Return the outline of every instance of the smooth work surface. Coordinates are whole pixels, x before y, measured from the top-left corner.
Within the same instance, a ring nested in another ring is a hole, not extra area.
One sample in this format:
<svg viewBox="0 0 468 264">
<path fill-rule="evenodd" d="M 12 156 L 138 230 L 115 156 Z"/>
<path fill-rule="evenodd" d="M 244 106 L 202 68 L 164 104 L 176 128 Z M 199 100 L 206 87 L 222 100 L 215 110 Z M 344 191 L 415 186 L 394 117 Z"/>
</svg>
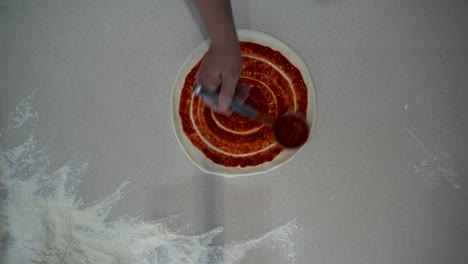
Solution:
<svg viewBox="0 0 468 264">
<path fill-rule="evenodd" d="M 171 217 L 170 227 L 187 235 L 203 234 L 221 225 L 224 229 L 223 236 L 213 242 L 219 245 L 256 238 L 293 220 L 298 230 L 288 243 L 294 243 L 295 263 L 468 263 L 468 120 L 468 40 L 468 1 L 377 1 L 311 0 L 291 1 L 269 0 L 233 0 L 237 26 L 265 32 L 283 41 L 301 56 L 309 68 L 315 83 L 317 99 L 317 123 L 309 142 L 294 160 L 268 174 L 230 179 L 203 173 L 189 161 L 178 145 L 171 127 L 170 104 L 171 87 L 177 71 L 190 51 L 205 39 L 191 1 L 122 1 L 1 1 L 0 10 L 0 127 L 6 130 L 9 114 L 19 102 L 35 91 L 33 105 L 40 115 L 41 122 L 36 131 L 42 143 L 51 140 L 50 155 L 52 169 L 74 157 L 90 163 L 80 187 L 80 196 L 85 204 L 106 197 L 123 182 L 130 181 L 133 187 L 111 211 L 110 219 L 123 215 L 140 216 L 147 221 Z M 250 250 L 238 263 L 276 263 L 287 262 L 281 252 L 276 255 L 265 245 Z M 22 134 L 2 138 L 2 149 L 6 150 L 20 143 Z"/>
</svg>

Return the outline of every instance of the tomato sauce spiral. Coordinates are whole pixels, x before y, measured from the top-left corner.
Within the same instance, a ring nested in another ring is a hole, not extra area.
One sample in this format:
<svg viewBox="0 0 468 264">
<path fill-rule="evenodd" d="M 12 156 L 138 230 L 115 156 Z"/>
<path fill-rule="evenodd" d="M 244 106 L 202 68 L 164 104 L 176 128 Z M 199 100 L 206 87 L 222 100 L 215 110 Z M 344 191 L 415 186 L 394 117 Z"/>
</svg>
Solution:
<svg viewBox="0 0 468 264">
<path fill-rule="evenodd" d="M 196 74 L 202 61 L 199 61 L 186 76 L 180 97 L 179 114 L 184 132 L 194 146 L 204 153 L 206 157 L 218 164 L 228 167 L 239 167 L 255 166 L 272 160 L 284 149 L 276 143 L 273 134 L 272 128 L 254 120 L 250 120 L 234 113 L 229 117 L 217 114 L 205 106 L 202 99 L 191 94 L 196 81 Z M 249 96 L 245 103 L 261 112 L 278 117 L 289 111 L 294 111 L 307 116 L 307 87 L 300 70 L 296 67 L 281 53 L 266 46 L 251 42 L 240 42 L 243 62 L 243 67 L 239 82 L 251 87 Z"/>
</svg>

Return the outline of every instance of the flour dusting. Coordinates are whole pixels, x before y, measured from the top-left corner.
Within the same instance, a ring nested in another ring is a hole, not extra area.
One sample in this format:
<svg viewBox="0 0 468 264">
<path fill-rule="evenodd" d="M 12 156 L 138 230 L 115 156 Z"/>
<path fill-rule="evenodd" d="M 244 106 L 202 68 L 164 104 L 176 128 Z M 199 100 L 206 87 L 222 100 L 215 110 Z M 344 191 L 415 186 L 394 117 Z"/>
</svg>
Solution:
<svg viewBox="0 0 468 264">
<path fill-rule="evenodd" d="M 428 130 L 437 135 L 436 140 L 428 141 L 433 144 L 424 143 L 424 139 L 418 137 L 415 129 L 407 128 L 403 129 L 419 148 L 417 159 L 411 162 L 411 170 L 422 177 L 424 181 L 428 186 L 435 187 L 439 185 L 444 180 L 448 182 L 454 189 L 460 189 L 461 186 L 457 179 L 459 173 L 451 167 L 452 157 L 452 150 L 448 147 L 455 144 L 454 135 L 451 131 L 444 127 L 440 117 L 425 103 L 420 95 L 416 95 L 416 106 L 415 110 L 419 122 L 415 123 L 421 127 Z M 410 170 L 405 169 L 406 173 Z"/>
<path fill-rule="evenodd" d="M 33 98 L 35 94 L 35 92 L 34 92 L 18 103 L 15 108 L 9 115 L 8 120 L 11 124 L 9 126 L 10 129 L 16 129 L 21 127 L 28 121 L 36 121 L 37 123 L 38 117 L 38 112 L 33 110 L 32 101 L 33 103 Z"/>
<path fill-rule="evenodd" d="M 458 175 L 454 170 L 449 167 L 444 165 L 451 156 L 451 152 L 447 152 L 445 145 L 439 145 L 435 147 L 433 151 L 430 151 L 421 141 L 411 129 L 405 128 L 404 130 L 416 141 L 423 151 L 420 155 L 419 161 L 413 163 L 414 171 L 422 175 L 427 184 L 432 187 L 438 186 L 442 178 L 444 178 L 456 189 L 460 189 L 461 185 L 455 180 Z"/>
<path fill-rule="evenodd" d="M 201 235 L 187 236 L 170 230 L 161 222 L 149 222 L 134 218 L 123 217 L 113 221 L 106 220 L 112 207 L 133 188 L 129 182 L 122 183 L 115 191 L 106 198 L 90 206 L 84 206 L 80 201 L 78 190 L 81 178 L 84 174 L 88 165 L 75 158 L 71 159 L 55 171 L 51 171 L 47 145 L 41 148 L 33 131 L 23 142 L 15 147 L 0 152 L 0 195 L 2 206 L 1 217 L 2 221 L 0 257 L 5 263 L 46 263 L 50 264 L 127 263 L 237 263 L 244 258 L 247 252 L 256 248 L 269 249 L 286 263 L 294 263 L 296 250 L 294 240 L 298 227 L 295 219 L 259 237 L 245 241 L 229 243 L 223 246 L 213 245 L 213 239 L 224 231 L 219 227 Z M 19 104 L 10 116 L 12 123 L 7 129 L 12 130 L 22 130 L 27 122 L 38 122 L 38 115 L 32 108 L 33 94 Z"/>
</svg>

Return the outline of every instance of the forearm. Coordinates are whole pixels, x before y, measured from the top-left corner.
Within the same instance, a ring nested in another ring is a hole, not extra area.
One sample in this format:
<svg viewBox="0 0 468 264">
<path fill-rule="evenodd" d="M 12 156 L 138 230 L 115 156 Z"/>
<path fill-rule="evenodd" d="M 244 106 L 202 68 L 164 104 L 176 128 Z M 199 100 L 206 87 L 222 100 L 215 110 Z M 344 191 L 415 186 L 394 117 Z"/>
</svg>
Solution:
<svg viewBox="0 0 468 264">
<path fill-rule="evenodd" d="M 235 29 L 230 0 L 195 0 L 196 4 L 203 19 L 210 38 L 213 45 L 221 44 L 227 41 L 230 42 L 234 41 L 238 41 Z"/>
</svg>

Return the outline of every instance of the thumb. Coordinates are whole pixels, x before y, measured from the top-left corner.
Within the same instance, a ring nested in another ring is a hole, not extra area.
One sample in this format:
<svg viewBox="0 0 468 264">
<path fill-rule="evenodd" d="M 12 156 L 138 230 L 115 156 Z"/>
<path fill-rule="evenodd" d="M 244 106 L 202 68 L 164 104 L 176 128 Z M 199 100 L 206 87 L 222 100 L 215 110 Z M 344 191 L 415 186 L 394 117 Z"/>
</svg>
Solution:
<svg viewBox="0 0 468 264">
<path fill-rule="evenodd" d="M 221 111 L 228 111 L 230 108 L 231 103 L 234 96 L 237 82 L 237 79 L 233 78 L 226 78 L 224 79 L 223 79 L 221 88 L 218 99 L 218 105 Z"/>
</svg>

